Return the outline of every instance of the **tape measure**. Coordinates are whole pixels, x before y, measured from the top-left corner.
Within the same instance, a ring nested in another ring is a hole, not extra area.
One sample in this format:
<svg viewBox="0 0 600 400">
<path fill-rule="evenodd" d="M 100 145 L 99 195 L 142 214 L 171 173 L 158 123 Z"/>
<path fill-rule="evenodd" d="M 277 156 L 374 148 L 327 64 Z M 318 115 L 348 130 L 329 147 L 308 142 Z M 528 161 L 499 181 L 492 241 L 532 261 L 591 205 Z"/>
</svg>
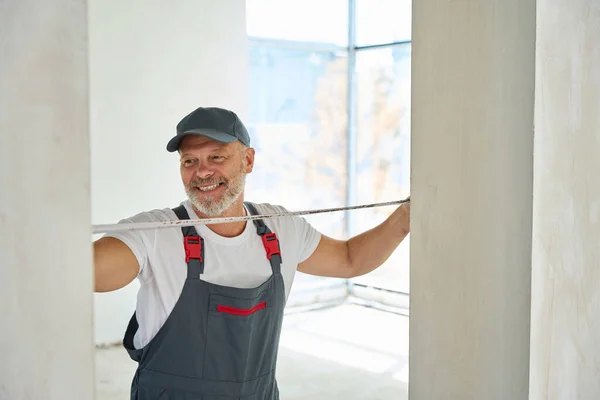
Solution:
<svg viewBox="0 0 600 400">
<path fill-rule="evenodd" d="M 107 224 L 92 225 L 92 233 L 97 234 L 97 233 L 118 232 L 137 230 L 144 230 L 170 228 L 180 228 L 185 226 L 208 225 L 249 221 L 253 220 L 295 216 L 300 216 L 333 212 L 381 207 L 401 204 L 410 202 L 410 197 L 404 200 L 367 204 L 344 207 L 287 212 L 257 215 L 251 215 L 234 217 L 205 218 L 201 219 L 179 220 L 137 223 Z"/>
</svg>

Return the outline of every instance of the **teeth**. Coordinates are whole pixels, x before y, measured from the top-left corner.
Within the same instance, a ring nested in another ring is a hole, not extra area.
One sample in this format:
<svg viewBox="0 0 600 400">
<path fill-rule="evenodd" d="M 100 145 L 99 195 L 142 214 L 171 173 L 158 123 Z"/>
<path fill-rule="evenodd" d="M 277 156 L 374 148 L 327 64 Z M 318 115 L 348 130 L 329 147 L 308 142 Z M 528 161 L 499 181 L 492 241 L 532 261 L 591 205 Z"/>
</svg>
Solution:
<svg viewBox="0 0 600 400">
<path fill-rule="evenodd" d="M 215 184 L 215 185 L 204 187 L 198 187 L 199 190 L 204 191 L 208 191 L 216 189 L 219 185 L 220 184 Z"/>
</svg>

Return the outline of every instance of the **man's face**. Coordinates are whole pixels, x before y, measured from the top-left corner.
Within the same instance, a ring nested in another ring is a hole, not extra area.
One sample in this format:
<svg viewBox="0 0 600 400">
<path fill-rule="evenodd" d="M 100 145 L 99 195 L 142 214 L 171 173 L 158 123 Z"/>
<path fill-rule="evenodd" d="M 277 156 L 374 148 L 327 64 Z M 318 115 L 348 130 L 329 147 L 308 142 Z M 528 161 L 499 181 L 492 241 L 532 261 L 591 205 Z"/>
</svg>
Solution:
<svg viewBox="0 0 600 400">
<path fill-rule="evenodd" d="M 192 204 L 203 214 L 209 217 L 215 217 L 220 215 L 232 206 L 244 191 L 246 174 L 252 171 L 254 160 L 254 149 L 246 148 L 238 141 L 231 143 L 221 143 L 201 136 L 189 135 L 182 140 L 180 147 L 180 167 L 182 179 L 188 196 Z"/>
</svg>

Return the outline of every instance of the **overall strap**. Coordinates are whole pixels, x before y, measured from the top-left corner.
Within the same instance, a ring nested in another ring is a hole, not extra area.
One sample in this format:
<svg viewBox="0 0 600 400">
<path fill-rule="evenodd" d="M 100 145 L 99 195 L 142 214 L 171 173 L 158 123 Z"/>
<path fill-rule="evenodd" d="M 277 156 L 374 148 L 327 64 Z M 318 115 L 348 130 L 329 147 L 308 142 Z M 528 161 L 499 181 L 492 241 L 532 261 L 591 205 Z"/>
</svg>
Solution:
<svg viewBox="0 0 600 400">
<path fill-rule="evenodd" d="M 184 239 L 184 248 L 186 257 L 185 259 L 188 266 L 188 279 L 199 279 L 201 274 L 204 272 L 204 241 L 198 234 L 194 226 L 185 226 L 181 228 Z M 179 220 L 189 220 L 189 215 L 183 204 L 173 209 L 173 210 Z"/>
<path fill-rule="evenodd" d="M 257 219 L 253 221 L 257 230 L 257 234 L 261 237 L 266 253 L 272 268 L 273 274 L 281 274 L 281 266 L 282 260 L 279 241 L 275 233 L 272 233 L 262 219 Z M 255 205 L 249 202 L 244 203 L 250 212 L 251 215 L 260 215 L 255 206 Z"/>
</svg>

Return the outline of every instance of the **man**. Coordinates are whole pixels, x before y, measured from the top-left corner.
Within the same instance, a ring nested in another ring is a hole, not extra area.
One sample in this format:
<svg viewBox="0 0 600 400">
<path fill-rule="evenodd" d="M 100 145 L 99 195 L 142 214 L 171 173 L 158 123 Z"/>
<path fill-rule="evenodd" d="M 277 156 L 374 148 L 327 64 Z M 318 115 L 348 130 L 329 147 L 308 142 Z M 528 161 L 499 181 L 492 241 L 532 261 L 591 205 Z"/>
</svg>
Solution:
<svg viewBox="0 0 600 400">
<path fill-rule="evenodd" d="M 137 277 L 141 283 L 136 310 L 125 333 L 124 344 L 132 359 L 139 363 L 131 388 L 131 400 L 222 399 L 274 400 L 279 398 L 275 372 L 283 312 L 296 270 L 319 276 L 349 278 L 368 273 L 381 265 L 409 233 L 410 203 L 403 203 L 382 224 L 347 241 L 330 238 L 318 232 L 302 218 L 289 216 L 260 220 L 123 232 L 106 235 L 94 243 L 95 285 L 96 292 L 108 292 L 124 287 Z M 234 112 L 220 108 L 198 108 L 180 121 L 175 136 L 166 144 L 169 152 L 179 151 L 181 176 L 189 199 L 176 208 L 144 212 L 120 222 L 149 222 L 193 218 L 232 217 L 286 211 L 281 207 L 268 204 L 254 204 L 244 201 L 245 176 L 253 170 L 255 154 L 246 128 Z"/>
</svg>

